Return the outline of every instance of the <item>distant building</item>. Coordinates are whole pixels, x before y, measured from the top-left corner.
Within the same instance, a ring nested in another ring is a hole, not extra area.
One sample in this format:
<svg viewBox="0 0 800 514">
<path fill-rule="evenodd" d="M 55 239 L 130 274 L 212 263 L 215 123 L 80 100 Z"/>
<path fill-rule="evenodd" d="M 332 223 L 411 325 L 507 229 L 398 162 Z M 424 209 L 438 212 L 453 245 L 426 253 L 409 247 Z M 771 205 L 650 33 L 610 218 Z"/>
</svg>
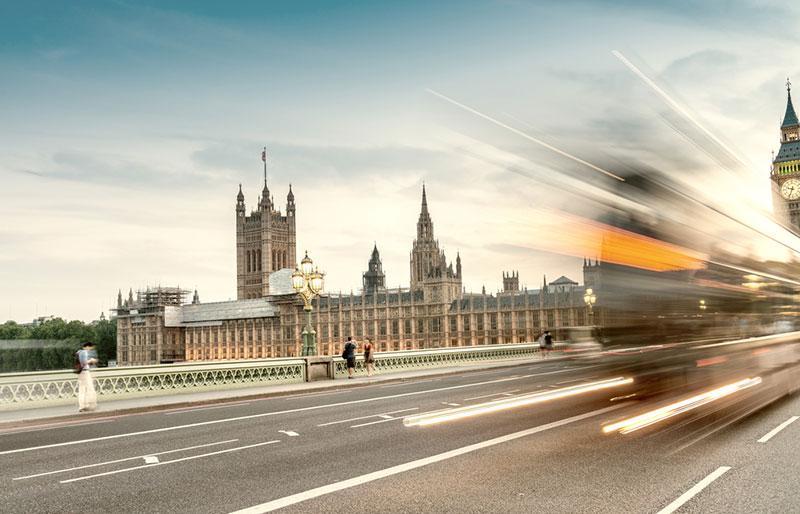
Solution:
<svg viewBox="0 0 800 514">
<path fill-rule="evenodd" d="M 772 181 L 773 197 L 773 206 L 776 216 L 785 223 L 792 225 L 795 230 L 800 230 L 800 123 L 794 109 L 791 96 L 791 84 L 787 79 L 787 100 L 786 109 L 780 129 L 781 133 L 780 146 L 778 153 L 773 159 L 770 177 Z"/>
<path fill-rule="evenodd" d="M 535 290 L 520 289 L 518 272 L 503 275 L 503 291 L 495 295 L 466 293 L 462 285 L 462 262 L 458 253 L 454 264 L 448 261 L 435 236 L 424 186 L 421 207 L 410 255 L 410 288 L 385 288 L 385 276 L 377 246 L 373 248 L 359 293 L 327 293 L 313 301 L 313 323 L 317 333 L 319 354 L 338 355 L 347 336 L 372 338 L 378 351 L 528 342 L 535 339 L 547 328 L 559 337 L 561 327 L 587 324 L 587 308 L 583 301 L 584 287 L 564 276 Z M 118 362 L 122 365 L 170 362 L 298 356 L 301 352 L 301 335 L 304 319 L 301 301 L 290 285 L 291 273 L 295 264 L 294 197 L 290 190 L 285 217 L 274 211 L 265 186 L 259 210 L 246 217 L 242 192 L 237 197 L 237 269 L 238 301 L 201 303 L 197 291 L 189 304 L 189 292 L 175 288 L 154 288 L 138 292 L 135 300 L 131 290 L 125 302 L 119 291 L 117 313 Z M 584 263 L 584 280 L 595 276 L 598 264 Z M 600 315 L 595 304 L 595 320 Z"/>
<path fill-rule="evenodd" d="M 377 244 L 375 244 L 368 266 L 368 270 L 363 275 L 362 280 L 363 290 L 367 293 L 375 293 L 384 289 L 385 289 L 385 275 L 382 269 L 382 264 L 377 246 Z"/>
<path fill-rule="evenodd" d="M 287 268 L 293 269 L 296 264 L 296 208 L 292 189 L 289 185 L 285 215 L 276 209 L 268 187 L 265 176 L 264 186 L 258 204 L 258 209 L 247 215 L 243 193 L 240 185 L 236 205 L 237 299 L 251 299 L 269 296 L 269 277 L 272 272 Z"/>
<path fill-rule="evenodd" d="M 518 271 L 512 271 L 514 272 L 503 273 L 503 292 L 519 291 L 519 275 Z"/>
<path fill-rule="evenodd" d="M 50 315 L 46 316 L 40 316 L 34 319 L 29 323 L 21 323 L 21 326 L 26 327 L 36 327 L 42 325 L 42 324 L 55 319 L 55 316 Z"/>
</svg>

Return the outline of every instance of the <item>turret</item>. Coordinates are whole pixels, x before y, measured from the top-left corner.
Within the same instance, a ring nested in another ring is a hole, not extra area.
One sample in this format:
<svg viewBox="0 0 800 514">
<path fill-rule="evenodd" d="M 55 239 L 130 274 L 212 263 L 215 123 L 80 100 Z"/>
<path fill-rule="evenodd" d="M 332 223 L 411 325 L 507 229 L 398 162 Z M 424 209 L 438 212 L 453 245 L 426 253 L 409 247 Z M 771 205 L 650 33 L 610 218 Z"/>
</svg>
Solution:
<svg viewBox="0 0 800 514">
<path fill-rule="evenodd" d="M 295 212 L 295 202 L 294 195 L 292 189 L 291 182 L 289 185 L 289 191 L 287 195 L 287 216 L 294 216 Z"/>
<path fill-rule="evenodd" d="M 457 252 L 456 265 L 456 277 L 460 279 L 461 277 L 462 279 L 462 268 L 460 256 L 460 252 Z"/>
<path fill-rule="evenodd" d="M 192 303 L 193 305 L 201 303 L 200 302 L 199 295 L 197 289 L 194 290 L 194 291 Z"/>
<path fill-rule="evenodd" d="M 123 302 L 121 293 L 121 289 L 118 290 L 117 305 L 117 309 L 118 309 L 122 308 Z"/>
<path fill-rule="evenodd" d="M 237 218 L 244 218 L 245 214 L 246 207 L 245 206 L 244 195 L 243 195 L 241 183 L 239 185 L 239 190 L 237 196 L 236 208 Z"/>
</svg>

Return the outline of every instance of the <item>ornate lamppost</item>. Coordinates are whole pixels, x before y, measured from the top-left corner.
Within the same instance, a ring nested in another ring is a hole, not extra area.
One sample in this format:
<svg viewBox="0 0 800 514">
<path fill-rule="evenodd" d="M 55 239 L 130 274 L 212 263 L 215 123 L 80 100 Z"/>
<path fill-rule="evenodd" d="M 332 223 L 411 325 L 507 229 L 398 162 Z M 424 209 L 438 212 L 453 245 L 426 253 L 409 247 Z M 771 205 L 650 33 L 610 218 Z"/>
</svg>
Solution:
<svg viewBox="0 0 800 514">
<path fill-rule="evenodd" d="M 593 292 L 593 288 L 587 288 L 583 297 L 584 301 L 588 308 L 589 316 L 589 325 L 594 325 L 593 312 L 593 306 L 596 302 L 596 296 Z"/>
<path fill-rule="evenodd" d="M 312 356 L 317 354 L 316 341 L 316 332 L 313 328 L 311 315 L 312 309 L 311 301 L 322 292 L 324 285 L 324 274 L 316 268 L 306 252 L 305 256 L 302 260 L 299 267 L 296 268 L 291 277 L 292 285 L 295 290 L 302 298 L 304 302 L 304 310 L 306 314 L 306 324 L 302 332 L 302 339 L 303 343 L 302 356 Z"/>
</svg>

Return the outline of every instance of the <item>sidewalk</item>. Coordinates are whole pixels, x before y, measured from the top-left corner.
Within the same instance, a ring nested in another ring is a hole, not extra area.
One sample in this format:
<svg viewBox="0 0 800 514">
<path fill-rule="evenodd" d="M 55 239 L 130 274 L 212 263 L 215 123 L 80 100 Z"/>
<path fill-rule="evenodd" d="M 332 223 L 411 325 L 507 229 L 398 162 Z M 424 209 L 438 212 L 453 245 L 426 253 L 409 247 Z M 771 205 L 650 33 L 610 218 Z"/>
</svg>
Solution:
<svg viewBox="0 0 800 514">
<path fill-rule="evenodd" d="M 103 396 L 99 397 L 98 409 L 90 413 L 77 413 L 77 404 L 0 411 L 0 430 L 9 429 L 25 425 L 35 425 L 77 419 L 86 420 L 94 418 L 103 418 L 114 415 L 173 409 L 209 404 L 223 403 L 276 396 L 330 391 L 370 385 L 377 383 L 398 382 L 431 376 L 446 375 L 500 368 L 543 362 L 538 356 L 490 361 L 471 364 L 456 365 L 443 368 L 426 369 L 373 375 L 373 377 L 359 376 L 352 380 L 340 379 L 222 390 L 170 395 L 146 396 L 124 399 L 103 401 Z M 561 360 L 557 357 L 550 357 L 546 362 Z"/>
</svg>

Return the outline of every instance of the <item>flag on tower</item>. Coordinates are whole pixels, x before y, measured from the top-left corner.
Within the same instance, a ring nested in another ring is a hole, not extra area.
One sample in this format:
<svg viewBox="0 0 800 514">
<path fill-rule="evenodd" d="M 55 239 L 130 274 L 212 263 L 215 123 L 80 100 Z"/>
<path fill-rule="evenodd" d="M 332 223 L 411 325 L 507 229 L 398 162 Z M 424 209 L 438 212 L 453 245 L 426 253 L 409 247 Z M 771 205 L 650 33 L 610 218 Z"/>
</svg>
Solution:
<svg viewBox="0 0 800 514">
<path fill-rule="evenodd" d="M 266 149 L 264 146 L 264 150 L 263 148 L 261 156 L 263 162 L 266 162 Z"/>
</svg>

